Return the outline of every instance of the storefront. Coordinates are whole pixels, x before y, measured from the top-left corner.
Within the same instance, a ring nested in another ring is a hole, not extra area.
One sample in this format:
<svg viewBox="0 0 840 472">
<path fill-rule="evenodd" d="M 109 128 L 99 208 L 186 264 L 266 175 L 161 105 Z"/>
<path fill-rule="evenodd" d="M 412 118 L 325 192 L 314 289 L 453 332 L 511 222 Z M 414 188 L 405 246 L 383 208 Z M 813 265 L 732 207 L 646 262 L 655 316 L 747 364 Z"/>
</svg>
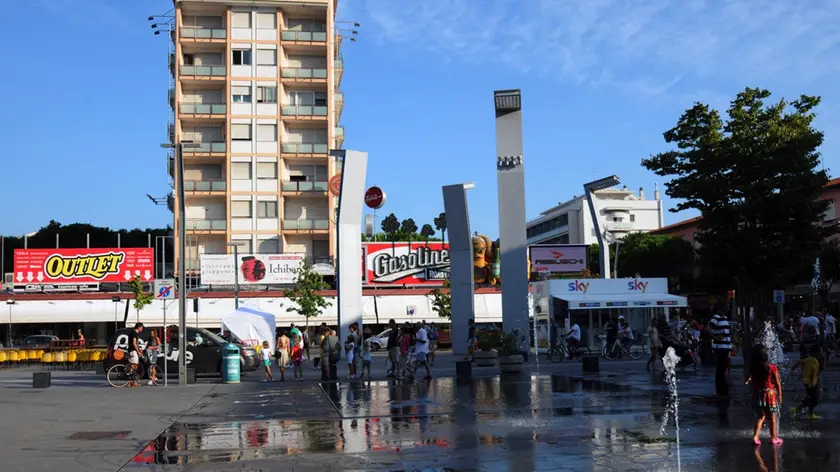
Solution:
<svg viewBox="0 0 840 472">
<path fill-rule="evenodd" d="M 581 329 L 582 339 L 592 349 L 601 349 L 598 336 L 602 334 L 609 319 L 614 316 L 624 316 L 634 331 L 645 333 L 652 317 L 660 313 L 669 316 L 672 308 L 687 307 L 687 298 L 667 293 L 667 278 L 639 278 L 637 279 L 556 279 L 532 283 L 534 310 L 534 327 L 536 343 L 542 352 L 548 345 L 550 319 L 557 319 L 562 328 L 577 323 Z"/>
</svg>

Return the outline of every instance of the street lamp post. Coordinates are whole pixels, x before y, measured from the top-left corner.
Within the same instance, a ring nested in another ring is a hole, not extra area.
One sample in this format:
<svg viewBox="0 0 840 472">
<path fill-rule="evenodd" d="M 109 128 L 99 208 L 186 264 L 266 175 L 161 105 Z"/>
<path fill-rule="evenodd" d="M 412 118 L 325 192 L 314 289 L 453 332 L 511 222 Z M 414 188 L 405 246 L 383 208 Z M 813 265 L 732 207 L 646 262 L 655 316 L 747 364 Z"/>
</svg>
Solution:
<svg viewBox="0 0 840 472">
<path fill-rule="evenodd" d="M 115 322 L 115 332 L 119 329 L 118 324 L 118 304 L 121 300 L 122 299 L 118 296 L 113 296 L 112 299 L 113 304 L 114 302 Z"/>
<path fill-rule="evenodd" d="M 599 245 L 601 269 L 602 278 L 606 279 L 610 278 L 610 268 L 609 249 L 604 240 L 603 229 L 594 206 L 592 194 L 596 191 L 612 187 L 620 183 L 620 178 L 615 175 L 611 176 L 584 184 L 584 189 L 590 213 L 596 231 L 596 237 Z"/>
<path fill-rule="evenodd" d="M 6 303 L 9 309 L 8 327 L 7 342 L 7 347 L 12 347 L 12 306 L 16 303 L 14 299 L 6 299 Z"/>
<path fill-rule="evenodd" d="M 237 266 L 238 266 L 238 243 L 231 242 L 226 245 L 233 247 L 234 255 L 233 267 L 234 273 L 234 287 L 235 305 L 235 309 L 239 309 L 239 285 L 238 274 L 239 270 Z"/>
</svg>

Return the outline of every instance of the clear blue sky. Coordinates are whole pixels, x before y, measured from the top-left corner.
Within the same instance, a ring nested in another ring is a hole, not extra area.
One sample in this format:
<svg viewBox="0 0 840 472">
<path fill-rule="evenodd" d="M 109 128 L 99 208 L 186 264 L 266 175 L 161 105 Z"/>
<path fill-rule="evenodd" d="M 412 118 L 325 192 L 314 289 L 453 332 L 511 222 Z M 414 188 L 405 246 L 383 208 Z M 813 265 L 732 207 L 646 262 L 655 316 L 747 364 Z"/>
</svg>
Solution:
<svg viewBox="0 0 840 472">
<path fill-rule="evenodd" d="M 837 160 L 840 99 L 835 80 L 840 72 L 840 37 L 836 25 L 840 3 L 823 1 L 782 2 L 767 0 L 709 1 L 542 0 L 341 0 L 340 18 L 361 23 L 357 43 L 345 43 L 345 147 L 369 151 L 368 185 L 380 185 L 389 195 L 384 211 L 425 224 L 442 211 L 441 185 L 475 180 L 477 188 L 469 194 L 473 229 L 493 237 L 497 236 L 494 135 L 492 90 L 515 87 L 523 89 L 527 217 L 580 193 L 583 182 L 614 173 L 633 189 L 643 186 L 650 198 L 658 177 L 639 166 L 642 158 L 666 148 L 661 136 L 696 99 L 722 108 L 744 86 L 761 86 L 789 99 L 804 93 L 823 96 L 818 126 L 827 132 L 823 153 L 826 167 L 833 168 Z M 146 16 L 166 11 L 172 3 L 165 0 L 33 0 L 8 4 L 7 18 L 16 18 L 0 30 L 6 66 L 0 76 L 5 101 L 0 119 L 4 208 L 0 215 L 0 234 L 17 235 L 37 229 L 52 219 L 118 227 L 164 226 L 172 217 L 164 207 L 154 207 L 144 194 L 163 195 L 168 191 L 165 154 L 158 144 L 166 140 L 167 96 L 166 39 L 152 35 Z M 668 214 L 666 224 L 694 215 Z"/>
</svg>

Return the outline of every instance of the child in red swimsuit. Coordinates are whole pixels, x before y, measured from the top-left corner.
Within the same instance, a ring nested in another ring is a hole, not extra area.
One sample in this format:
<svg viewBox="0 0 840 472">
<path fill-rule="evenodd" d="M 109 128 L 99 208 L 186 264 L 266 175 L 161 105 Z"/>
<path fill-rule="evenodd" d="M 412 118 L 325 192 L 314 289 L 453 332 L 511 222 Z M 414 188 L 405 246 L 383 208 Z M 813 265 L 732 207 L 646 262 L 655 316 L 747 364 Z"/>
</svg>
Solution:
<svg viewBox="0 0 840 472">
<path fill-rule="evenodd" d="M 766 349 L 762 348 L 754 354 L 751 365 L 750 374 L 745 383 L 753 382 L 754 405 L 758 416 L 754 431 L 753 442 L 758 447 L 761 443 L 759 437 L 764 421 L 768 420 L 772 445 L 778 446 L 784 442 L 778 437 L 777 420 L 776 414 L 779 410 L 782 402 L 782 388 L 777 366 L 768 362 Z"/>
<path fill-rule="evenodd" d="M 299 381 L 303 381 L 303 370 L 302 366 L 303 358 L 303 350 L 300 345 L 300 343 L 297 339 L 297 337 L 294 337 L 293 346 L 291 350 L 291 359 L 293 366 L 295 379 Z"/>
</svg>

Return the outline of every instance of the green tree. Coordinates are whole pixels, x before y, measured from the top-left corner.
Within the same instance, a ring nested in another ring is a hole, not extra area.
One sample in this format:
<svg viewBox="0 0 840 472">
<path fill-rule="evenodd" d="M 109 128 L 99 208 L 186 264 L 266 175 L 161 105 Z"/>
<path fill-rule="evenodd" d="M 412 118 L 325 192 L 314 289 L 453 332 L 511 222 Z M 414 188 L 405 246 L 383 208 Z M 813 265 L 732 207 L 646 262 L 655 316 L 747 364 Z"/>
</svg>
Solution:
<svg viewBox="0 0 840 472">
<path fill-rule="evenodd" d="M 424 224 L 420 231 L 420 235 L 425 238 L 426 245 L 427 247 L 431 236 L 432 237 L 435 233 L 435 231 L 430 224 Z"/>
<path fill-rule="evenodd" d="M 382 220 L 381 225 L 382 230 L 392 242 L 392 252 L 396 251 L 395 250 L 395 244 L 400 228 L 400 224 L 398 219 L 393 212 L 386 217 Z"/>
<path fill-rule="evenodd" d="M 692 272 L 695 255 L 693 247 L 689 242 L 677 237 L 665 235 L 646 233 L 633 233 L 624 237 L 618 251 L 618 277 L 661 277 L 668 278 L 672 286 L 676 286 L 683 276 Z"/>
<path fill-rule="evenodd" d="M 407 219 L 402 221 L 400 232 L 404 235 L 408 235 L 408 242 L 410 248 L 411 241 L 411 237 L 417 232 L 418 228 L 416 224 L 412 218 Z"/>
<path fill-rule="evenodd" d="M 312 270 L 312 266 L 305 258 L 296 270 L 293 288 L 284 291 L 284 295 L 297 306 L 287 308 L 286 312 L 295 312 L 305 317 L 305 328 L 308 333 L 309 319 L 318 315 L 331 304 L 320 292 L 329 288 L 329 284 L 324 281 L 322 276 Z"/>
<path fill-rule="evenodd" d="M 436 288 L 430 292 L 432 299 L 432 310 L 437 313 L 439 317 L 450 320 L 452 315 L 451 310 L 451 285 L 449 280 L 445 280 L 443 288 Z"/>
<path fill-rule="evenodd" d="M 129 280 L 129 286 L 131 291 L 135 296 L 133 306 L 135 309 L 138 322 L 139 320 L 139 311 L 153 302 L 154 296 L 150 293 L 144 293 L 143 281 L 138 277 L 136 276 Z"/>
<path fill-rule="evenodd" d="M 814 111 L 820 101 L 819 97 L 803 96 L 791 102 L 765 103 L 771 94 L 767 90 L 747 88 L 732 101 L 725 122 L 717 111 L 702 103 L 697 103 L 683 114 L 675 127 L 664 133 L 665 141 L 676 148 L 651 156 L 641 162 L 646 168 L 671 179 L 666 185 L 666 194 L 679 201 L 673 212 L 696 208 L 703 216 L 697 236 L 699 265 L 711 276 L 728 279 L 738 295 L 738 301 L 747 308 L 757 299 L 756 312 L 761 316 L 770 309 L 771 289 L 810 280 L 811 269 L 824 241 L 834 230 L 823 225 L 822 218 L 830 203 L 819 198 L 828 179 L 827 173 L 820 169 L 819 149 L 824 134 L 813 127 Z"/>
<path fill-rule="evenodd" d="M 437 230 L 441 231 L 441 240 L 445 243 L 446 240 L 445 237 L 447 227 L 446 216 L 445 212 L 441 212 L 438 217 L 434 218 L 433 222 Z"/>
<path fill-rule="evenodd" d="M 834 286 L 840 282 L 840 248 L 836 239 L 830 239 L 825 241 L 821 250 L 819 258 L 820 260 L 820 277 L 818 293 L 824 306 L 828 307 L 828 295 Z"/>
</svg>

